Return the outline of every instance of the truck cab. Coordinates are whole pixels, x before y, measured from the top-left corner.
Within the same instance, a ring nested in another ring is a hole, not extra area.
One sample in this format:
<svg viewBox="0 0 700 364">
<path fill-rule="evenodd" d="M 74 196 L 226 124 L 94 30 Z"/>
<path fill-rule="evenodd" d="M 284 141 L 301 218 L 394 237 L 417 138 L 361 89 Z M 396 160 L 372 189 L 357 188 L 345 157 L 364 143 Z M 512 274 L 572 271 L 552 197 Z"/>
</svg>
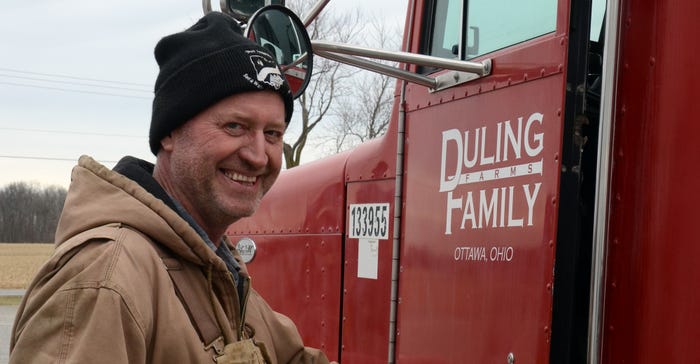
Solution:
<svg viewBox="0 0 700 364">
<path fill-rule="evenodd" d="M 682 283 L 698 282 L 700 268 L 691 257 L 700 253 L 692 223 L 699 217 L 694 207 L 700 200 L 691 182 L 700 177 L 697 168 L 683 168 L 700 162 L 700 153 L 692 136 L 699 127 L 674 114 L 694 115 L 700 106 L 688 99 L 697 76 L 696 44 L 681 44 L 667 34 L 700 34 L 700 26 L 689 18 L 700 10 L 694 1 L 681 1 L 673 8 L 662 1 L 564 0 L 497 1 L 411 0 L 408 4 L 403 53 L 371 52 L 311 40 L 311 53 L 352 62 L 353 55 L 375 55 L 402 62 L 398 71 L 386 71 L 397 77 L 391 123 L 385 135 L 348 151 L 284 171 L 253 217 L 236 222 L 226 233 L 247 257 L 253 285 L 275 309 L 293 318 L 307 345 L 321 348 L 331 359 L 346 363 L 529 363 L 665 362 L 669 358 L 700 359 L 700 348 L 690 342 L 700 334 L 699 296 Z M 675 62 L 686 66 L 687 74 L 672 71 Z M 663 315 L 653 307 L 666 304 Z M 359 67 L 368 68 L 363 60 L 354 60 Z"/>
</svg>

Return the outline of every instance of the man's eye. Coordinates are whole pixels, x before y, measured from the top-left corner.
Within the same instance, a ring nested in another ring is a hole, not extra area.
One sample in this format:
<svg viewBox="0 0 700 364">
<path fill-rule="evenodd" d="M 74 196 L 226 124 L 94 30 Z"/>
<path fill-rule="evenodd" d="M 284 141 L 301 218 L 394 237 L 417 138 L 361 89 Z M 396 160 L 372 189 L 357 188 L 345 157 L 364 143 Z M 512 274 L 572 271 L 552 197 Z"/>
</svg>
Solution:
<svg viewBox="0 0 700 364">
<path fill-rule="evenodd" d="M 229 132 L 231 133 L 238 134 L 242 132 L 243 130 L 243 128 L 241 124 L 237 123 L 229 123 L 225 125 L 225 129 Z"/>
<path fill-rule="evenodd" d="M 270 141 L 275 142 L 283 139 L 283 137 L 284 133 L 280 131 L 276 130 L 269 130 L 265 132 L 266 136 Z"/>
</svg>

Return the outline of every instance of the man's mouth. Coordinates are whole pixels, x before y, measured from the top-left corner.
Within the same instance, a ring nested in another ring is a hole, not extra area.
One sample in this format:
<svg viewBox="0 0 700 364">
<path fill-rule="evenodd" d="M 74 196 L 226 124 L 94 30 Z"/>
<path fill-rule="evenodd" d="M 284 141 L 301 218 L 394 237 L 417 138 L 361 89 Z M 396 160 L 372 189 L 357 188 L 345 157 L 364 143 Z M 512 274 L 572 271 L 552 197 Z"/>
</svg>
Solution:
<svg viewBox="0 0 700 364">
<path fill-rule="evenodd" d="M 231 180 L 239 183 L 252 185 L 256 183 L 257 177 L 250 176 L 246 176 L 241 174 L 230 171 L 223 171 L 225 176 Z"/>
</svg>

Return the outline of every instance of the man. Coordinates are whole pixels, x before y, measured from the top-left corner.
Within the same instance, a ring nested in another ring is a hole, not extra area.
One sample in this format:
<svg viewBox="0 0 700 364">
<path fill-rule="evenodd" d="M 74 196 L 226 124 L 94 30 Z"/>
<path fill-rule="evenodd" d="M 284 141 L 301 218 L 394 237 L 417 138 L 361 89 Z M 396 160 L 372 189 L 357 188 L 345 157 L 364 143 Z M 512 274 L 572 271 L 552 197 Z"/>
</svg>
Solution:
<svg viewBox="0 0 700 364">
<path fill-rule="evenodd" d="M 322 352 L 304 347 L 292 321 L 274 312 L 250 286 L 248 274 L 236 251 L 229 249 L 225 231 L 228 225 L 253 213 L 280 173 L 283 143 L 282 138 L 293 109 L 293 97 L 273 58 L 261 47 L 241 36 L 240 27 L 227 15 L 211 12 L 187 30 L 161 39 L 154 51 L 161 70 L 156 81 L 149 144 L 157 158 L 155 165 L 127 156 L 111 171 L 84 155 L 72 172 L 72 182 L 56 234 L 57 248 L 52 258 L 41 268 L 18 310 L 11 341 L 10 363 L 263 363 L 328 363 Z"/>
</svg>

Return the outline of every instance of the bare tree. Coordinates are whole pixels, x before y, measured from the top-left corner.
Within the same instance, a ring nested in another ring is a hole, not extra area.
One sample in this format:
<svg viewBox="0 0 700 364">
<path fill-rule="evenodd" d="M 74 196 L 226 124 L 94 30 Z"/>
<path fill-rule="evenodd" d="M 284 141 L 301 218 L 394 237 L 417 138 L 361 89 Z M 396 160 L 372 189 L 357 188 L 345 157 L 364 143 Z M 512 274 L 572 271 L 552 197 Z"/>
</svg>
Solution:
<svg viewBox="0 0 700 364">
<path fill-rule="evenodd" d="M 300 165 L 303 150 L 309 145 L 311 133 L 317 129 L 316 145 L 325 145 L 325 153 L 331 154 L 348 149 L 358 144 L 381 135 L 386 131 L 390 118 L 395 80 L 389 77 L 366 71 L 316 56 L 314 60 L 312 76 L 305 93 L 296 100 L 296 117 L 301 121 L 294 123 L 287 134 L 284 147 L 284 156 L 287 169 Z M 310 38 L 393 50 L 399 50 L 400 37 L 399 25 L 390 25 L 375 17 L 367 16 L 360 10 L 338 14 L 334 13 L 327 8 L 321 14 L 307 29 Z M 288 0 L 287 6 L 301 16 L 314 5 L 314 0 Z M 297 138 L 290 140 L 291 135 Z M 318 134 L 318 129 L 324 130 Z"/>
<path fill-rule="evenodd" d="M 329 128 L 336 153 L 353 148 L 357 145 L 384 134 L 388 126 L 390 120 L 395 80 L 387 76 L 378 74 L 365 74 L 351 81 L 356 85 L 349 94 L 344 96 L 338 102 L 336 110 L 337 119 Z"/>
<path fill-rule="evenodd" d="M 297 110 L 295 114 L 299 116 L 301 120 L 299 135 L 295 140 L 285 142 L 284 153 L 287 168 L 292 168 L 300 164 L 302 153 L 307 144 L 310 133 L 328 116 L 334 102 L 340 94 L 349 92 L 349 85 L 344 85 L 344 81 L 357 72 L 336 62 L 314 56 L 313 74 L 305 93 L 298 98 L 296 104 Z M 311 39 L 320 39 L 345 43 L 349 43 L 358 35 L 362 25 L 359 20 L 363 18 L 359 10 L 351 13 L 339 14 L 330 13 L 324 10 L 321 14 L 307 29 Z M 300 15 L 304 15 L 305 11 L 311 8 L 314 2 L 310 0 L 292 0 L 287 2 L 288 7 Z"/>
<path fill-rule="evenodd" d="M 326 139 L 332 144 L 333 152 L 336 153 L 353 148 L 357 145 L 384 134 L 390 122 L 396 80 L 388 76 L 367 71 L 363 71 L 350 78 L 346 93 L 339 97 L 334 108 L 336 118 L 328 128 L 328 135 Z M 368 47 L 392 50 L 399 50 L 400 32 L 398 27 L 382 22 L 375 18 L 369 21 L 369 26 L 373 30 L 365 32 L 370 36 L 364 39 L 363 45 Z M 396 63 L 380 61 L 380 63 L 391 66 L 396 66 Z"/>
<path fill-rule="evenodd" d="M 65 188 L 52 186 L 43 189 L 35 185 L 22 182 L 15 182 L 0 189 L 0 242 L 53 242 L 54 235 L 67 193 Z"/>
</svg>

